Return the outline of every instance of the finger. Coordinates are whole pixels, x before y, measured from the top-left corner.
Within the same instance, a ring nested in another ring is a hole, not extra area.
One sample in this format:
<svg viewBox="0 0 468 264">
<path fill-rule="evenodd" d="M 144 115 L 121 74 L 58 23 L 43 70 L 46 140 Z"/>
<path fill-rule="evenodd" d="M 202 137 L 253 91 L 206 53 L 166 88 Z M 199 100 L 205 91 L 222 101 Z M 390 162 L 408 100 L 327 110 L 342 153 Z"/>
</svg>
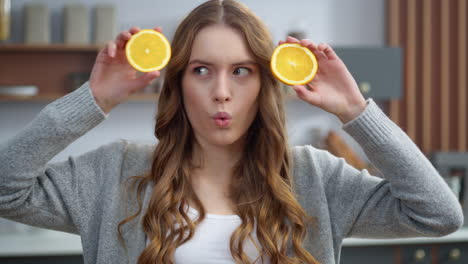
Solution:
<svg viewBox="0 0 468 264">
<path fill-rule="evenodd" d="M 160 71 L 154 71 L 152 72 L 147 72 L 141 75 L 137 78 L 137 81 L 141 84 L 138 86 L 143 87 L 151 83 L 151 81 L 160 76 Z"/>
<path fill-rule="evenodd" d="M 303 85 L 294 85 L 293 88 L 299 98 L 311 104 L 319 107 L 320 105 L 320 95 L 315 91 L 310 91 L 306 89 Z"/>
<path fill-rule="evenodd" d="M 315 50 L 314 52 L 313 50 L 314 55 L 316 56 L 318 60 L 327 60 L 328 58 L 325 53 L 319 50 Z"/>
<path fill-rule="evenodd" d="M 330 45 L 325 43 L 321 43 L 319 46 L 319 50 L 321 50 L 328 58 L 329 59 L 337 59 L 338 57 Z"/>
<path fill-rule="evenodd" d="M 327 45 L 326 43 L 320 43 L 318 46 L 319 50 L 323 51 L 325 49 Z"/>
<path fill-rule="evenodd" d="M 109 49 L 109 45 L 107 42 L 106 44 L 99 52 L 96 59 L 96 63 L 100 63 L 105 62 L 108 58 L 109 54 L 108 53 Z"/>
<path fill-rule="evenodd" d="M 285 43 L 285 41 L 281 40 L 278 42 L 278 45 L 281 45 Z"/>
<path fill-rule="evenodd" d="M 117 36 L 116 41 L 116 47 L 120 47 L 119 48 L 123 47 L 126 42 L 131 38 L 131 33 L 128 31 L 123 31 Z"/>
<path fill-rule="evenodd" d="M 308 39 L 304 39 L 300 41 L 300 44 L 312 50 L 313 51 L 314 51 L 318 49 L 317 44 L 312 41 L 313 40 Z"/>
<path fill-rule="evenodd" d="M 107 55 L 112 58 L 115 57 L 116 51 L 116 43 L 113 41 L 109 41 L 106 46 Z"/>
<path fill-rule="evenodd" d="M 128 31 L 123 31 L 116 37 L 116 41 L 123 40 L 127 40 L 131 37 L 131 33 Z"/>
<path fill-rule="evenodd" d="M 141 29 L 139 27 L 133 26 L 135 27 L 130 28 L 129 32 L 133 35 L 134 34 L 138 33 Z"/>
<path fill-rule="evenodd" d="M 313 82 L 314 84 L 314 78 L 312 81 L 306 84 L 307 88 L 305 88 L 309 91 L 313 91 L 314 89 Z"/>
<path fill-rule="evenodd" d="M 162 27 L 158 27 L 160 26 L 156 27 L 155 26 L 154 30 L 159 32 L 162 33 Z"/>
<path fill-rule="evenodd" d="M 299 43 L 301 42 L 297 39 L 293 37 L 289 36 L 288 36 L 286 40 L 286 42 L 291 43 Z"/>
</svg>

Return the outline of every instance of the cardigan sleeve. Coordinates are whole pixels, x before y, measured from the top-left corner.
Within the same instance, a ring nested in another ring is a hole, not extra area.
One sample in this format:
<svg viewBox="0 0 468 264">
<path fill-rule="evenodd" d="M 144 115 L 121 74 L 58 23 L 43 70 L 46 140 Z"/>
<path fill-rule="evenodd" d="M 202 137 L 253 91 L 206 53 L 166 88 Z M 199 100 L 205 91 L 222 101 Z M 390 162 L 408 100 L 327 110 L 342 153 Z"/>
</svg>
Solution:
<svg viewBox="0 0 468 264">
<path fill-rule="evenodd" d="M 71 143 L 104 120 L 107 116 L 96 103 L 87 83 L 75 91 L 49 104 L 25 127 L 14 136 L 0 143 L 0 216 L 12 220 L 35 226 L 73 233 L 78 233 L 80 220 L 83 216 L 83 210 L 86 210 L 86 205 L 80 202 L 91 190 L 82 187 L 84 182 L 95 184 L 99 179 L 99 174 L 109 155 L 102 155 L 116 150 L 116 143 L 104 146 L 75 158 L 70 158 L 66 161 L 49 165 L 49 161 Z M 93 184 L 86 184 L 88 188 Z"/>
<path fill-rule="evenodd" d="M 343 129 L 355 139 L 360 145 L 373 165 L 381 172 L 383 178 L 370 175 L 367 170 L 360 171 L 346 163 L 344 159 L 336 157 L 324 150 L 320 150 L 307 145 L 305 149 L 308 158 L 305 162 L 314 163 L 315 171 L 309 171 L 309 175 L 314 174 L 323 175 L 323 183 L 332 224 L 341 237 L 386 238 L 428 236 L 442 236 L 455 231 L 463 225 L 463 213 L 459 202 L 443 179 L 425 156 L 404 132 L 383 113 L 373 100 L 369 98 L 367 108 L 355 119 L 343 125 Z"/>
</svg>

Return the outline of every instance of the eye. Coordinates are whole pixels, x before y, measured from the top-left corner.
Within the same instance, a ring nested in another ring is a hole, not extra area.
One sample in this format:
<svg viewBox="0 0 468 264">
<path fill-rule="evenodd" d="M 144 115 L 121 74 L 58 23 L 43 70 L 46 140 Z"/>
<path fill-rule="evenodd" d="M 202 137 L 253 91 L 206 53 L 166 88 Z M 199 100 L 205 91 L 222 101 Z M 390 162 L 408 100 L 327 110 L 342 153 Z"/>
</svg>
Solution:
<svg viewBox="0 0 468 264">
<path fill-rule="evenodd" d="M 208 73 L 208 69 L 206 67 L 200 66 L 202 67 L 197 67 L 193 69 L 193 72 L 198 75 L 206 75 Z"/>
<path fill-rule="evenodd" d="M 239 67 L 234 70 L 234 74 L 237 75 L 243 76 L 247 75 L 252 71 L 248 68 L 243 67 Z"/>
</svg>

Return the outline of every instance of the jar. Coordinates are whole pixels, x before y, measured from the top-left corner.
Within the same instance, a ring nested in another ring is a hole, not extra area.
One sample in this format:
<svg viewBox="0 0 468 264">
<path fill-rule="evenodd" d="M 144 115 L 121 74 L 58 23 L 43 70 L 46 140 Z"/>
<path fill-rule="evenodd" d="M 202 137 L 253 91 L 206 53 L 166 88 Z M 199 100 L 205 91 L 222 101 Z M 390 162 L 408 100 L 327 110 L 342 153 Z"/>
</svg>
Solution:
<svg viewBox="0 0 468 264">
<path fill-rule="evenodd" d="M 10 34 L 10 0 L 0 0 L 0 41 L 4 41 L 8 39 Z"/>
</svg>

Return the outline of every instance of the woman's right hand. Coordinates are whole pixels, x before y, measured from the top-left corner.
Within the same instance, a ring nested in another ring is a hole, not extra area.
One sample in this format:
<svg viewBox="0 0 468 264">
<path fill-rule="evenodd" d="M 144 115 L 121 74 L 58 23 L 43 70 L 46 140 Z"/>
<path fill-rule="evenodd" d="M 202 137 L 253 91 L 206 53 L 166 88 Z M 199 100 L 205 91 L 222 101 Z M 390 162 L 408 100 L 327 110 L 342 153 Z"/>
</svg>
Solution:
<svg viewBox="0 0 468 264">
<path fill-rule="evenodd" d="M 92 70 L 89 83 L 94 97 L 97 103 L 105 113 L 109 113 L 113 108 L 123 101 L 130 95 L 142 89 L 151 83 L 151 81 L 160 75 L 159 71 L 144 73 L 137 72 L 128 62 L 125 53 L 125 45 L 132 35 L 140 31 L 138 27 L 133 27 L 128 31 L 124 31 L 119 34 L 115 41 L 109 41 L 106 46 L 99 52 Z M 157 26 L 154 30 L 161 32 L 161 28 Z"/>
</svg>

